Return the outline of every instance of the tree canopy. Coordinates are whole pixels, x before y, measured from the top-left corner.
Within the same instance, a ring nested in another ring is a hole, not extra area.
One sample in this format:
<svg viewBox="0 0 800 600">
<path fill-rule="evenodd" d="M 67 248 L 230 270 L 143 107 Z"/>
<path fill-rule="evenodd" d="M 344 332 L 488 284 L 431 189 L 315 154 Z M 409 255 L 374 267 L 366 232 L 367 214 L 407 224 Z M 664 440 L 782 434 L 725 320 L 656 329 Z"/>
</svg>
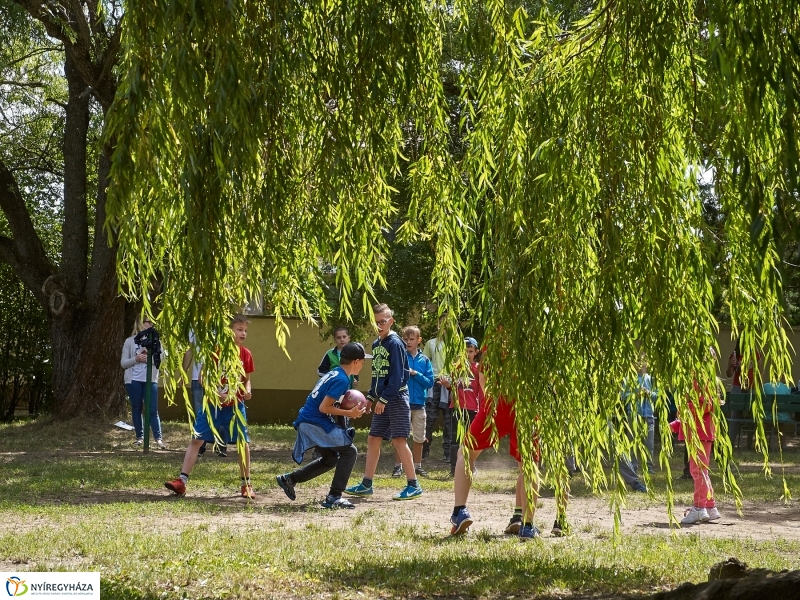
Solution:
<svg viewBox="0 0 800 600">
<path fill-rule="evenodd" d="M 796 230 L 798 189 L 797 114 L 800 25 L 799 3 L 774 0 L 628 2 L 620 0 L 569 5 L 481 0 L 440 4 L 421 1 L 229 2 L 223 5 L 178 0 L 148 3 L 126 14 L 119 88 L 108 120 L 114 145 L 108 226 L 120 243 L 119 276 L 128 295 L 143 297 L 152 277 L 163 277 L 161 328 L 176 341 L 194 327 L 208 334 L 206 357 L 217 343 L 231 309 L 263 286 L 277 315 L 326 313 L 320 263 L 334 266 L 346 316 L 354 293 L 383 285 L 389 222 L 401 216 L 400 239 L 428 239 L 434 246 L 433 287 L 454 357 L 461 344 L 456 317 L 470 273 L 478 269 L 476 318 L 487 330 L 486 374 L 492 397 L 515 398 L 519 419 L 537 431 L 546 461 L 555 466 L 574 451 L 592 483 L 605 486 L 600 457 L 641 450 L 641 444 L 607 423 L 625 423 L 620 387 L 644 351 L 661 390 L 673 390 L 685 417 L 688 399 L 716 388 L 711 235 L 703 216 L 700 177 L 710 178 L 722 212 L 728 261 L 726 306 L 749 362 L 760 348 L 771 366 L 770 379 L 789 372 L 781 259 Z M 409 191 L 408 209 L 400 216 L 393 178 L 403 171 Z M 455 30 L 462 44 L 449 60 L 450 79 L 441 77 L 442 56 Z M 567 473 L 554 467 L 546 474 L 563 500 Z M 728 475 L 729 445 L 723 435 L 717 444 L 723 475 Z M 444 90 L 445 82 L 459 90 L 456 111 Z M 453 130 L 460 134 L 460 152 L 452 152 Z M 533 436 L 524 440 L 524 455 L 531 457 Z"/>
</svg>

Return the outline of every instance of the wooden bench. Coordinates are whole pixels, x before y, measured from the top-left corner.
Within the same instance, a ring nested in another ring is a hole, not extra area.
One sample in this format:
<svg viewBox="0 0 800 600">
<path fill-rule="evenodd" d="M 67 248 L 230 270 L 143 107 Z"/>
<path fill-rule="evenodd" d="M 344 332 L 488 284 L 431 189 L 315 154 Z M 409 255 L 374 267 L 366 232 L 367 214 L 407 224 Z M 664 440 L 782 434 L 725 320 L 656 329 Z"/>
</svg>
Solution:
<svg viewBox="0 0 800 600">
<path fill-rule="evenodd" d="M 722 412 L 729 424 L 729 431 L 731 423 L 739 423 L 744 426 L 749 424 L 747 446 L 751 448 L 755 425 L 751 410 L 751 405 L 754 399 L 754 392 L 745 393 L 727 393 L 725 403 L 722 407 Z M 784 394 L 782 395 L 762 396 L 764 414 L 763 423 L 770 426 L 770 435 L 768 443 L 771 447 L 772 437 L 774 431 L 772 413 L 774 404 L 778 413 L 795 413 L 795 420 L 800 410 L 800 394 Z M 734 410 L 742 413 L 743 417 L 731 417 Z M 741 440 L 741 428 L 738 439 Z M 730 441 L 734 443 L 735 439 Z"/>
</svg>

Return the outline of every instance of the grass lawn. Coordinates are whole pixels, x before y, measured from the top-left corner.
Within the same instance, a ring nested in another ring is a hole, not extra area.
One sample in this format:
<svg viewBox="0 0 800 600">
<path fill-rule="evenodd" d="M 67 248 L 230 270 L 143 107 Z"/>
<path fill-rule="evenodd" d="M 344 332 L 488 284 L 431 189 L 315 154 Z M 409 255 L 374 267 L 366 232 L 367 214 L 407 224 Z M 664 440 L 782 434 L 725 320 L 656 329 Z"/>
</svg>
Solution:
<svg viewBox="0 0 800 600">
<path fill-rule="evenodd" d="M 688 581 L 705 581 L 710 565 L 733 555 L 754 567 L 800 569 L 800 450 L 796 446 L 784 455 L 786 479 L 795 501 L 784 503 L 780 470 L 769 480 L 759 472 L 760 456 L 750 452 L 737 453 L 745 499 L 744 519 L 736 516 L 731 498 L 719 493 L 725 518 L 722 524 L 671 531 L 667 525 L 664 476 L 654 475 L 654 495 L 629 497 L 620 538 L 613 537 L 607 496 L 593 496 L 578 478 L 574 479 L 570 517 L 576 531 L 568 538 L 548 537 L 554 513 L 552 496 L 544 492 L 536 520 L 546 536 L 528 544 L 501 534 L 513 506 L 514 467 L 504 454 L 488 452 L 478 461 L 479 472 L 469 506 L 477 520 L 468 537 L 450 539 L 448 521 L 452 506 L 452 483 L 447 477 L 448 465 L 431 459 L 426 466 L 432 477 L 421 481 L 426 495 L 414 502 L 400 503 L 390 501 L 402 482 L 390 477 L 392 458 L 387 444 L 375 481 L 376 497 L 361 502 L 355 511 L 326 511 L 318 506 L 330 482 L 330 474 L 298 488 L 297 502 L 288 502 L 273 477 L 294 467 L 289 454 L 295 435 L 290 427 L 251 426 L 254 485 L 259 496 L 252 503 L 239 497 L 236 458 L 203 457 L 195 468 L 186 498 L 171 497 L 162 483 L 178 474 L 189 433 L 185 423 L 165 423 L 165 437 L 171 449 L 144 454 L 132 446 L 133 435 L 104 424 L 61 423 L 46 419 L 0 426 L 0 571 L 80 570 L 101 572 L 103 598 L 157 599 L 180 598 L 481 598 L 586 597 L 648 594 Z M 675 483 L 676 509 L 691 501 L 691 481 Z M 363 471 L 364 433 L 358 433 L 360 455 L 351 481 L 358 481 Z M 678 458 L 671 467 L 680 474 L 681 465 Z"/>
</svg>

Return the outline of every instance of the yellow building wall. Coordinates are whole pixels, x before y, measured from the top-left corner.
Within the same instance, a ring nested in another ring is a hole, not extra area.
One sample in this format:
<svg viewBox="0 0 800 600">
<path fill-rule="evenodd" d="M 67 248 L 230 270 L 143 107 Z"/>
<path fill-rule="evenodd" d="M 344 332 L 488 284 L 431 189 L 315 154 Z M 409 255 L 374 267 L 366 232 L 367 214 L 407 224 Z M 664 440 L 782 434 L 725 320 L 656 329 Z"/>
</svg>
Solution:
<svg viewBox="0 0 800 600">
<path fill-rule="evenodd" d="M 247 404 L 248 421 L 252 423 L 291 423 L 296 417 L 299 409 L 318 380 L 317 369 L 325 353 L 334 346 L 333 339 L 322 340 L 319 327 L 297 319 L 288 319 L 289 335 L 286 346 L 289 357 L 278 346 L 275 335 L 276 330 L 274 317 L 251 316 L 245 345 L 253 355 L 255 371 L 251 376 L 253 397 Z M 178 406 L 169 406 L 162 393 L 159 400 L 159 412 L 164 419 L 178 420 L 188 418 L 181 394 L 177 399 Z M 372 363 L 367 359 L 362 371 L 360 389 L 367 390 Z M 369 423 L 369 419 L 361 419 L 358 424 L 362 427 Z M 368 353 L 372 341 L 363 342 Z"/>
<path fill-rule="evenodd" d="M 271 317 L 251 316 L 246 345 L 254 355 L 255 371 L 252 376 L 253 398 L 247 404 L 248 421 L 252 423 L 291 423 L 318 379 L 317 368 L 325 352 L 333 347 L 333 339 L 322 341 L 318 326 L 294 319 L 288 321 L 290 336 L 287 342 L 289 357 L 278 347 L 275 337 L 275 320 Z M 722 329 L 718 335 L 720 376 L 728 388 L 732 382 L 725 376 L 727 361 L 734 347 L 730 329 Z M 159 401 L 159 411 L 162 418 L 178 420 L 187 418 L 182 396 L 177 397 L 178 405 L 168 406 L 162 392 Z M 363 367 L 359 388 L 363 391 L 367 390 L 371 367 L 370 360 Z M 788 337 L 794 348 L 800 347 L 800 332 L 791 332 Z M 800 361 L 793 361 L 792 377 L 796 383 L 800 379 Z M 368 416 L 358 422 L 361 427 L 368 425 L 369 421 Z M 361 340 L 368 352 L 372 342 L 371 340 Z M 768 377 L 765 369 L 764 378 Z"/>
</svg>

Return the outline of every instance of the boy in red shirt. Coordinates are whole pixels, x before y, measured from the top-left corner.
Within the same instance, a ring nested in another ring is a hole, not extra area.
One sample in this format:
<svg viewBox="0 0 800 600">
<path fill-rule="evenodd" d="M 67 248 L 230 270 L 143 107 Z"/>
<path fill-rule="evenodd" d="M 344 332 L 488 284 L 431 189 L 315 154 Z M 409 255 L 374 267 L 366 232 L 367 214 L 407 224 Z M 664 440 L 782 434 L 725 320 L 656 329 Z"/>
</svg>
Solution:
<svg viewBox="0 0 800 600">
<path fill-rule="evenodd" d="M 229 390 L 227 379 L 223 378 L 218 392 L 221 404 L 219 408 L 211 407 L 198 413 L 193 428 L 193 438 L 186 451 L 180 476 L 176 479 L 165 483 L 165 487 L 180 496 L 184 495 L 190 474 L 196 462 L 200 447 L 206 442 L 215 443 L 214 430 L 223 438 L 221 442 L 235 444 L 241 434 L 244 443 L 244 451 L 238 454 L 241 479 L 241 496 L 251 499 L 255 497 L 250 480 L 250 451 L 244 400 L 252 398 L 250 375 L 254 370 L 252 355 L 243 345 L 246 338 L 249 321 L 245 315 L 237 315 L 231 322 L 235 342 L 239 349 L 239 355 L 243 368 L 244 374 L 234 399 L 229 399 Z"/>
</svg>

